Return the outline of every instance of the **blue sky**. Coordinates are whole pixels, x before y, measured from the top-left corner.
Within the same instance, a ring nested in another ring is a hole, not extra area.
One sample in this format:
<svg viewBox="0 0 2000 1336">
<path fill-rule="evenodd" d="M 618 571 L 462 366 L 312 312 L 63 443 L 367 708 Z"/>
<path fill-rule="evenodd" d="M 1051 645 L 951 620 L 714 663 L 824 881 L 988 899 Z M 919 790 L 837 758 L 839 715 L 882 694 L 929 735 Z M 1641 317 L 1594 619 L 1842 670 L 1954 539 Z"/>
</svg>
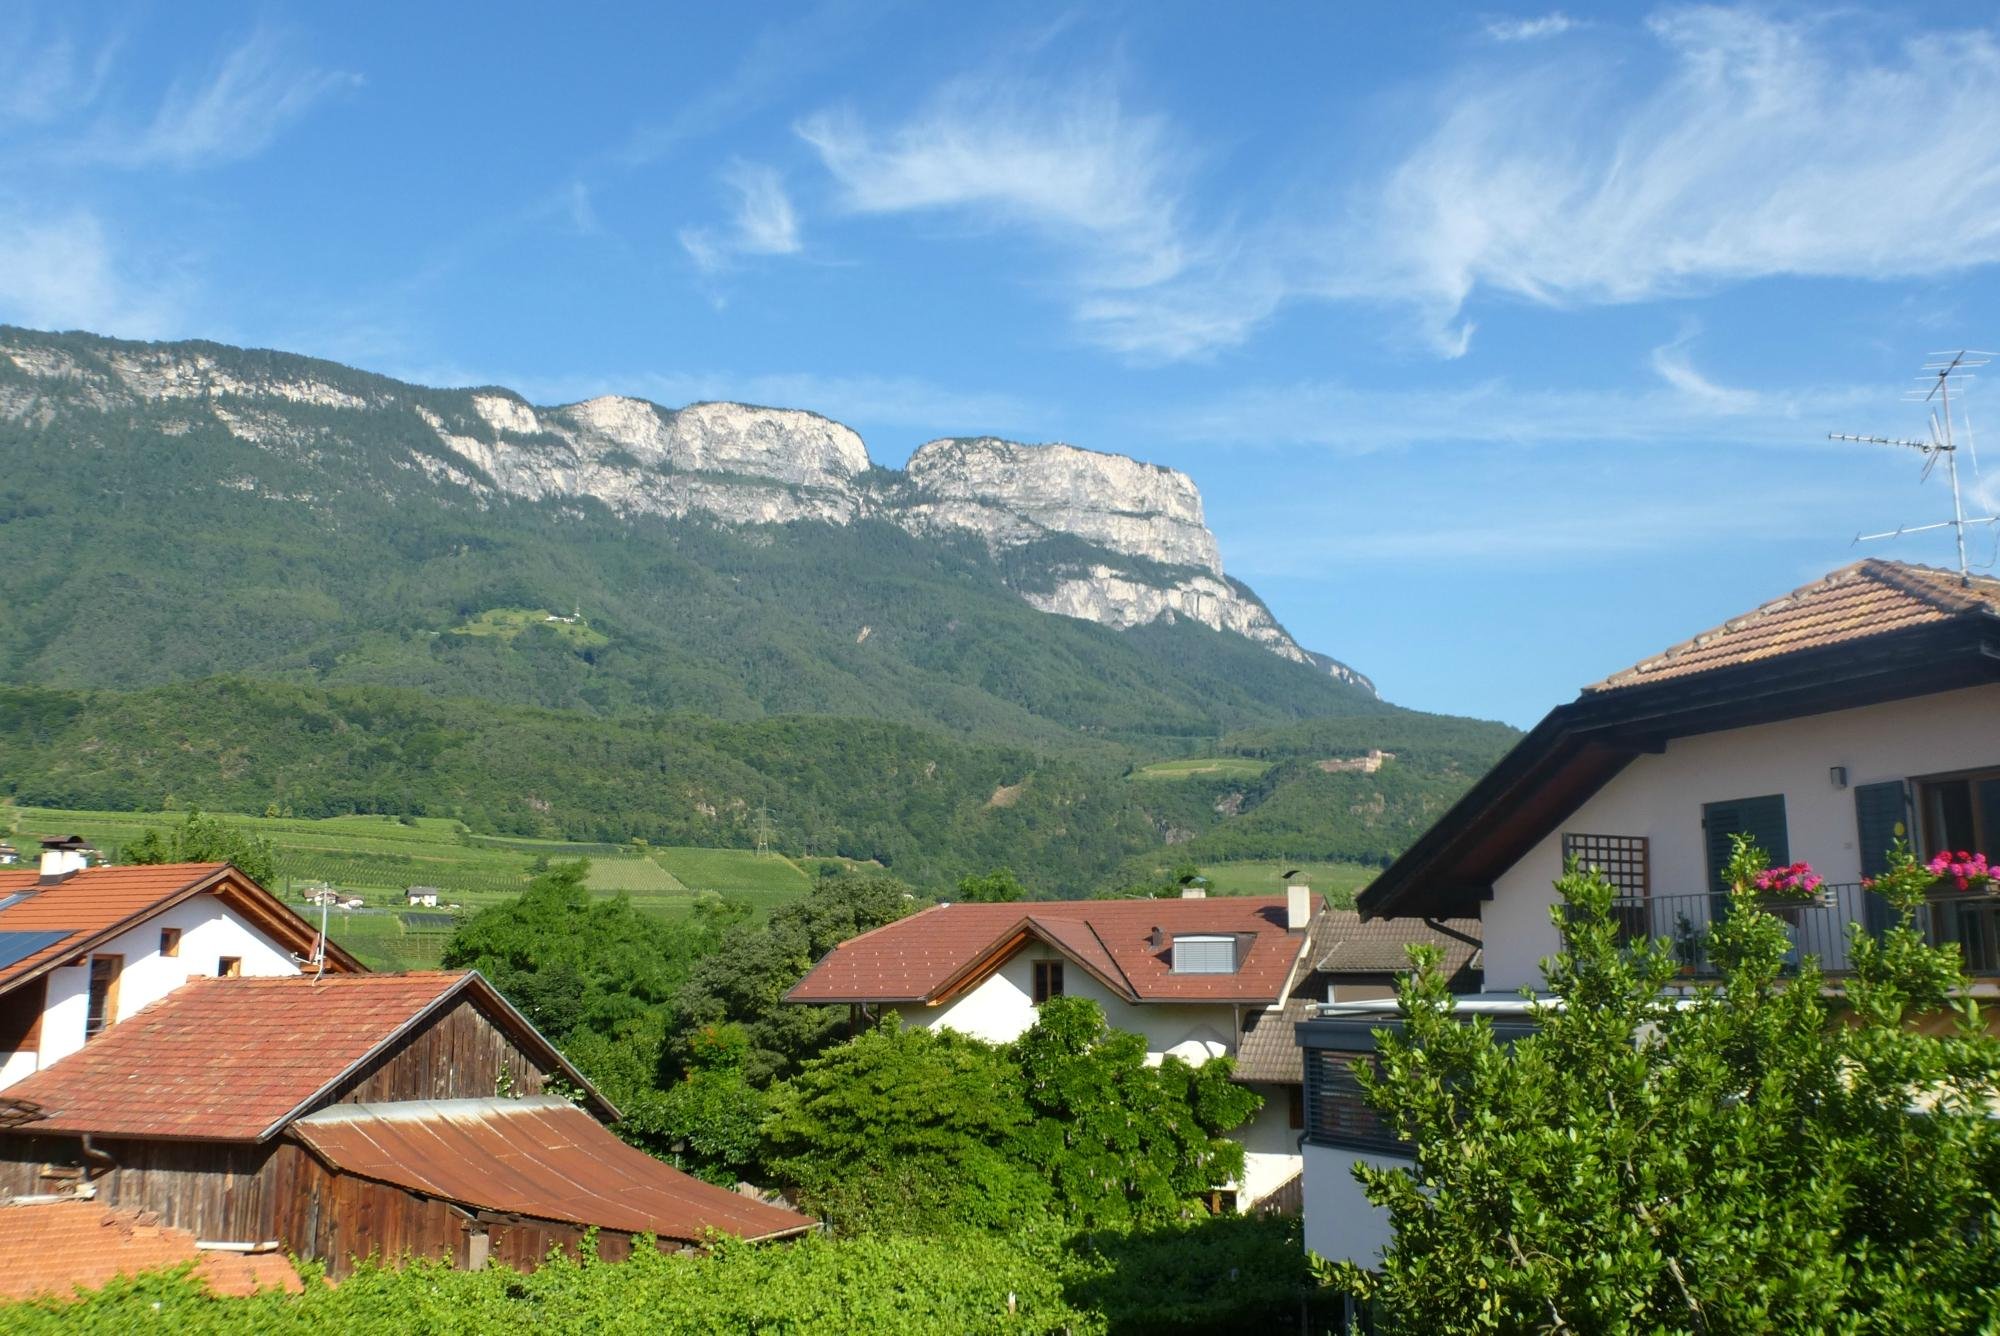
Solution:
<svg viewBox="0 0 2000 1336">
<path fill-rule="evenodd" d="M 1251 583 L 1304 643 L 1355 663 L 1399 703 L 1530 723 L 1579 686 L 1867 552 L 1944 563 L 1947 545 L 1919 537 L 1857 550 L 1855 533 L 1942 517 L 1949 497 L 1898 452 L 1825 442 L 1828 429 L 1921 435 L 1923 411 L 1900 396 L 1929 351 L 1992 343 L 2000 235 L 2000 34 L 1926 8 L 1389 6 L 1309 4 L 591 6 L 10 5 L 0 0 L 0 320 L 145 337 L 195 336 L 309 352 L 432 383 L 506 383 L 546 403 L 614 390 L 674 404 L 719 396 L 811 408 L 850 422 L 887 466 L 932 436 L 989 433 L 1114 450 L 1188 470 L 1201 486 L 1230 571 Z"/>
</svg>

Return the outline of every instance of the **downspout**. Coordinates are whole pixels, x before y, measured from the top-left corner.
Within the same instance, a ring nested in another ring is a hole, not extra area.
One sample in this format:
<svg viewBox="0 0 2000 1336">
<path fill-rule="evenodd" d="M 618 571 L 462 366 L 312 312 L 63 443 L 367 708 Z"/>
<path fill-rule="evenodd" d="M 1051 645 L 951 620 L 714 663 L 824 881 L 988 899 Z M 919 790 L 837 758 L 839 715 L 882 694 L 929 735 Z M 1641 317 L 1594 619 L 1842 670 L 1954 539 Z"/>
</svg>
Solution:
<svg viewBox="0 0 2000 1336">
<path fill-rule="evenodd" d="M 110 1173 L 118 1168 L 117 1162 L 109 1153 L 94 1145 L 91 1132 L 83 1132 L 80 1139 L 81 1152 L 86 1161 L 103 1165 L 101 1173 Z M 78 1196 L 93 1199 L 96 1195 L 95 1178 L 88 1162 L 84 1167 L 84 1180 L 79 1186 Z"/>
</svg>

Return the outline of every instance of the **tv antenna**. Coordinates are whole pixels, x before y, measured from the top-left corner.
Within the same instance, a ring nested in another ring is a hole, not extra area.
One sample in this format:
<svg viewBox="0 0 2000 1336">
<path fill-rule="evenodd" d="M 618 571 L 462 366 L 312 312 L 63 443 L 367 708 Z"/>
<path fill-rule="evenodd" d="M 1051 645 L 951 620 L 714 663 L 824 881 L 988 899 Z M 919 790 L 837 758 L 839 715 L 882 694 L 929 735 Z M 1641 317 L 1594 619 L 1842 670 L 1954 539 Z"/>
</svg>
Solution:
<svg viewBox="0 0 2000 1336">
<path fill-rule="evenodd" d="M 1989 364 L 1995 354 L 1969 350 L 1932 354 L 1919 377 L 1920 388 L 1907 392 L 1906 399 L 1935 405 L 1929 412 L 1929 436 L 1923 441 L 1879 436 L 1829 433 L 1827 439 L 1916 449 L 1926 457 L 1919 481 L 1927 480 L 1940 458 L 1944 459 L 1952 497 L 1953 518 L 1929 524 L 1901 526 L 1892 531 L 1857 535 L 1855 542 L 1891 539 L 1910 534 L 1949 528 L 1954 531 L 1960 584 L 1970 585 L 1965 538 L 1966 526 L 2000 523 L 2000 515 L 1967 517 L 1964 512 L 1957 457 L 1959 445 L 1955 433 L 1952 400 L 1955 384 L 1959 386 L 1961 397 L 1974 379 L 1974 369 Z M 1969 416 L 1965 418 L 1965 440 L 1976 476 L 1978 463 Z"/>
</svg>

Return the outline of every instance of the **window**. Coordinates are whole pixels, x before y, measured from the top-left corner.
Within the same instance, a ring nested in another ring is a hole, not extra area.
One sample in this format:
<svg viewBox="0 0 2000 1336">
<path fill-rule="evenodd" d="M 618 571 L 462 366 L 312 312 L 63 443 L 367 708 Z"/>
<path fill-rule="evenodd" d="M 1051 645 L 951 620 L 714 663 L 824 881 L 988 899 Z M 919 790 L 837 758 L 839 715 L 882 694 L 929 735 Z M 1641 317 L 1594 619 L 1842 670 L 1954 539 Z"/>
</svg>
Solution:
<svg viewBox="0 0 2000 1336">
<path fill-rule="evenodd" d="M 1921 781 L 1917 788 L 1923 840 L 1916 851 L 1927 857 L 1946 850 L 1978 851 L 2000 858 L 2000 770 Z"/>
<path fill-rule="evenodd" d="M 1408 1155 L 1411 1148 L 1385 1124 L 1380 1114 L 1367 1104 L 1352 1066 L 1356 1061 L 1375 1062 L 1372 1054 L 1319 1049 L 1304 1049 L 1304 1119 L 1307 1139 L 1315 1144 Z"/>
<path fill-rule="evenodd" d="M 241 973 L 241 957 L 225 956 L 218 958 L 217 977 L 238 977 Z"/>
<path fill-rule="evenodd" d="M 38 1050 L 40 1024 L 45 1007 L 46 989 L 46 975 L 4 994 L 0 994 L 0 1054 Z"/>
<path fill-rule="evenodd" d="M 86 1019 L 86 1041 L 94 1038 L 116 1020 L 118 982 L 122 969 L 122 955 L 93 955 L 89 962 L 88 1001 Z"/>
<path fill-rule="evenodd" d="M 1173 956 L 1171 968 L 1173 973 L 1234 973 L 1237 967 L 1236 952 L 1237 944 L 1235 936 L 1176 936 L 1173 940 Z"/>
<path fill-rule="evenodd" d="M 1064 966 L 1062 961 L 1035 961 L 1033 968 L 1033 1001 L 1037 1005 L 1064 994 Z"/>
<path fill-rule="evenodd" d="M 177 928 L 163 928 L 160 934 L 160 954 L 164 957 L 178 957 L 180 948 L 181 930 Z"/>
</svg>

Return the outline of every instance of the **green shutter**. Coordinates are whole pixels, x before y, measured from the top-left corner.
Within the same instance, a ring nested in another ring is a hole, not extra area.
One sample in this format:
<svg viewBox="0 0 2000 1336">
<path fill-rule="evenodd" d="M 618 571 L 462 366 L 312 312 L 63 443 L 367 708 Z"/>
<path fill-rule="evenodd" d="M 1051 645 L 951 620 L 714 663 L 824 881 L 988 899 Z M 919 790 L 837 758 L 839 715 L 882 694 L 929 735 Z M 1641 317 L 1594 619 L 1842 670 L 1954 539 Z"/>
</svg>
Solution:
<svg viewBox="0 0 2000 1336">
<path fill-rule="evenodd" d="M 1703 821 L 1708 857 L 1710 891 L 1719 895 L 1728 890 L 1723 881 L 1723 874 L 1732 853 L 1732 834 L 1746 833 L 1765 851 L 1773 866 L 1790 862 L 1783 794 L 1777 794 L 1703 805 Z"/>
<path fill-rule="evenodd" d="M 1861 872 L 1864 878 L 1875 878 L 1887 870 L 1889 850 L 1898 838 L 1908 838 L 1909 799 L 1905 781 L 1897 780 L 1857 786 L 1854 790 L 1857 824 L 1857 845 Z M 1879 933 L 1891 925 L 1896 915 L 1879 894 L 1869 891 L 1862 896 L 1864 924 L 1871 933 Z"/>
<path fill-rule="evenodd" d="M 1876 878 L 1887 870 L 1889 850 L 1897 838 L 1908 836 L 1908 815 L 1906 785 L 1900 780 L 1855 786 L 1854 793 L 1856 808 L 1859 861 L 1861 873 L 1865 878 Z"/>
</svg>

